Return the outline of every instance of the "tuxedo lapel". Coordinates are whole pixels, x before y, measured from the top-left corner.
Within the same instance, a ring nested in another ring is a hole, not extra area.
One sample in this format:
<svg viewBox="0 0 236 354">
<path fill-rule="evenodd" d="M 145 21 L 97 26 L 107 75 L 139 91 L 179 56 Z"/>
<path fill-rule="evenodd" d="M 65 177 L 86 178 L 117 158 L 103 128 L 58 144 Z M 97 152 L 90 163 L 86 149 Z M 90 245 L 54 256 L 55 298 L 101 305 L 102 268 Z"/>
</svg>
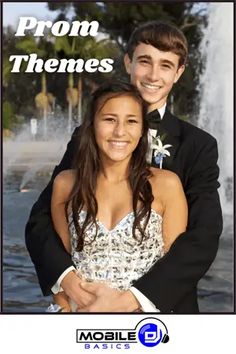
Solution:
<svg viewBox="0 0 236 354">
<path fill-rule="evenodd" d="M 166 156 L 163 160 L 163 168 L 169 169 L 173 169 L 171 167 L 174 159 L 178 150 L 180 143 L 180 138 L 181 132 L 179 120 L 174 116 L 166 109 L 166 111 L 160 124 L 160 128 L 157 134 L 161 136 L 163 145 L 167 144 L 171 144 L 172 146 L 167 150 L 170 152 L 170 156 Z"/>
</svg>

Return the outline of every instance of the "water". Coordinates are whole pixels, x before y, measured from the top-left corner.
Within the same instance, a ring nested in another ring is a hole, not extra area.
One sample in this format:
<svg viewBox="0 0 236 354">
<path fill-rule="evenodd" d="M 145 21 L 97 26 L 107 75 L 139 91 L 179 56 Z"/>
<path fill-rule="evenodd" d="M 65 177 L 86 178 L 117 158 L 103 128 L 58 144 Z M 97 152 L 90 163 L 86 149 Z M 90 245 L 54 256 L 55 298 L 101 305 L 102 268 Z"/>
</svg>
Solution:
<svg viewBox="0 0 236 354">
<path fill-rule="evenodd" d="M 37 281 L 37 277 L 24 243 L 24 229 L 31 207 L 46 184 L 50 177 L 49 173 L 38 174 L 34 182 L 30 182 L 24 187 L 29 191 L 23 192 L 19 192 L 19 185 L 23 174 L 15 173 L 8 177 L 4 186 L 3 202 L 4 206 L 3 211 L 3 312 L 44 312 L 51 300 L 51 297 L 43 297 Z M 201 312 L 233 312 L 233 255 L 232 238 L 233 240 L 232 219 L 226 215 L 224 232 L 221 238 L 220 246 L 216 260 L 206 275 L 199 283 L 199 301 Z"/>
<path fill-rule="evenodd" d="M 45 180 L 50 176 L 37 176 L 37 185 L 27 192 L 19 192 L 19 184 L 23 175 L 15 174 L 8 177 L 4 186 L 3 201 L 3 289 L 3 312 L 44 312 L 50 301 L 50 297 L 44 298 L 39 287 L 34 268 L 25 246 L 24 235 L 25 226 L 32 206 L 39 194 L 45 184 Z"/>
<path fill-rule="evenodd" d="M 233 312 L 234 308 L 233 285 L 234 263 L 233 256 L 233 218 L 227 215 L 224 215 L 224 228 L 220 240 L 217 256 L 215 260 L 207 273 L 199 283 L 199 296 L 200 312 Z"/>
<path fill-rule="evenodd" d="M 65 132 L 62 119 L 52 120 L 52 118 L 47 131 L 50 141 L 44 141 L 39 133 L 34 139 L 30 133 L 29 126 L 23 127 L 21 131 L 11 140 L 4 141 L 3 148 L 3 174 L 4 178 L 3 191 L 3 312 L 44 312 L 51 301 L 51 297 L 43 297 L 38 282 L 34 267 L 25 246 L 24 233 L 26 223 L 28 219 L 31 208 L 41 192 L 48 182 L 50 178 L 50 174 L 55 165 L 60 161 L 65 150 L 69 137 Z"/>
<path fill-rule="evenodd" d="M 233 110 L 233 16 L 233 3 L 208 3 L 208 25 L 203 31 L 203 37 L 200 48 L 204 65 L 204 69 L 200 78 L 199 87 L 201 94 L 201 102 L 199 112 L 198 126 L 204 129 L 210 133 L 217 139 L 218 145 L 220 174 L 219 179 L 221 186 L 219 190 L 222 208 L 224 215 L 224 228 L 220 243 L 220 247 L 216 261 L 206 277 L 199 283 L 203 290 L 200 292 L 202 299 L 202 306 L 205 306 L 209 292 L 214 291 L 213 301 L 208 304 L 211 311 L 217 303 L 224 312 L 232 305 L 232 295 L 233 289 L 232 285 L 234 268 L 233 263 L 233 188 Z M 222 300 L 222 289 L 224 290 L 223 302 Z M 214 282 L 214 274 L 218 275 Z"/>
<path fill-rule="evenodd" d="M 233 95 L 233 15 L 234 11 L 232 3 L 208 3 L 208 25 L 203 31 L 203 38 L 200 48 L 204 65 L 204 70 L 200 78 L 199 89 L 201 93 L 201 101 L 199 115 L 198 126 L 204 129 L 215 137 L 218 143 L 219 156 L 220 176 L 219 180 L 221 184 L 220 195 L 224 211 L 229 215 L 233 215 L 233 205 L 232 201 L 233 195 L 233 109 L 234 102 Z"/>
</svg>

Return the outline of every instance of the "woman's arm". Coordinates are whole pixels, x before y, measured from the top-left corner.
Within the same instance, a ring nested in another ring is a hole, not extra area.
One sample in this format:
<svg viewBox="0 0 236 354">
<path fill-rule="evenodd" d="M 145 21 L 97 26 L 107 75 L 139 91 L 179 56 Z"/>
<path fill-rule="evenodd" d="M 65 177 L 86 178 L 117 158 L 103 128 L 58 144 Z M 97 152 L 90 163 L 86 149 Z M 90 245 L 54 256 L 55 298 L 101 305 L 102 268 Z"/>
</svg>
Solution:
<svg viewBox="0 0 236 354">
<path fill-rule="evenodd" d="M 154 198 L 154 205 L 161 205 L 163 220 L 163 229 L 162 229 L 164 244 L 165 253 L 167 252 L 172 244 L 178 236 L 186 230 L 188 218 L 188 209 L 187 202 L 181 182 L 178 176 L 174 173 L 170 171 L 162 170 L 155 170 L 154 173 L 154 177 L 152 181 L 152 186 Z"/>
<path fill-rule="evenodd" d="M 165 252 L 167 252 L 172 244 L 178 236 L 186 230 L 188 219 L 188 207 L 187 202 L 181 182 L 179 178 L 176 174 L 172 173 L 166 181 L 166 187 L 164 199 L 165 205 L 164 203 L 163 224 L 163 235 Z"/>
</svg>

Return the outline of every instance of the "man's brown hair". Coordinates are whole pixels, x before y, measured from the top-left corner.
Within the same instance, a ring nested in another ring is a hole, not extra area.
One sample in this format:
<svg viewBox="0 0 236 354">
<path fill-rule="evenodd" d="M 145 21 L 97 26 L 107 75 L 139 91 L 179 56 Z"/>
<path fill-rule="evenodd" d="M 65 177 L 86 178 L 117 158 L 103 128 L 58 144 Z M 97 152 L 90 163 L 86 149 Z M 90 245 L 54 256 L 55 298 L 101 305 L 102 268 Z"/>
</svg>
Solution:
<svg viewBox="0 0 236 354">
<path fill-rule="evenodd" d="M 151 21 L 143 24 L 133 31 L 130 38 L 128 42 L 126 51 L 131 61 L 136 47 L 141 43 L 149 44 L 162 51 L 169 51 L 174 53 L 179 56 L 179 67 L 185 64 L 187 59 L 188 51 L 188 44 L 186 38 L 181 30 L 175 26 L 171 24 L 166 23 L 157 21 Z"/>
</svg>

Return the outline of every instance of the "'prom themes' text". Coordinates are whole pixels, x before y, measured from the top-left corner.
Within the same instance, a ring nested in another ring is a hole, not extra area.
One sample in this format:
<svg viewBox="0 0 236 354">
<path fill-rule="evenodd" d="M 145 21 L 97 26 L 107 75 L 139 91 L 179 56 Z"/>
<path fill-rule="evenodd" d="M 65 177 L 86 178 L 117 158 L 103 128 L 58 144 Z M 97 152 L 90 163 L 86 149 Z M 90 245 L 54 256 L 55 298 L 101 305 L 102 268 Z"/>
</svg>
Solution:
<svg viewBox="0 0 236 354">
<path fill-rule="evenodd" d="M 21 71 L 23 63 L 26 62 L 26 67 L 24 71 L 27 73 L 34 73 L 32 72 L 40 73 L 44 71 L 51 73 L 57 72 L 60 73 L 75 73 L 73 72 L 81 73 L 85 71 L 89 73 L 101 72 L 102 73 L 110 73 L 113 69 L 114 60 L 110 58 L 105 58 L 100 60 L 96 58 L 92 58 L 85 60 L 81 58 L 75 59 L 62 59 L 52 58 L 45 60 L 39 58 L 35 52 L 28 55 L 11 55 L 8 60 L 13 63 L 11 71 L 13 73 L 18 73 Z M 70 23 L 66 21 L 58 21 L 54 23 L 50 21 L 39 21 L 34 17 L 20 17 L 19 22 L 15 36 L 18 37 L 24 37 L 29 30 L 33 31 L 33 36 L 38 37 L 43 37 L 49 30 L 53 36 L 60 37 L 67 35 L 70 37 L 84 37 L 88 36 L 95 37 L 98 35 L 99 24 L 98 21 L 90 21 L 92 22 L 84 21 L 74 21 Z"/>
</svg>

